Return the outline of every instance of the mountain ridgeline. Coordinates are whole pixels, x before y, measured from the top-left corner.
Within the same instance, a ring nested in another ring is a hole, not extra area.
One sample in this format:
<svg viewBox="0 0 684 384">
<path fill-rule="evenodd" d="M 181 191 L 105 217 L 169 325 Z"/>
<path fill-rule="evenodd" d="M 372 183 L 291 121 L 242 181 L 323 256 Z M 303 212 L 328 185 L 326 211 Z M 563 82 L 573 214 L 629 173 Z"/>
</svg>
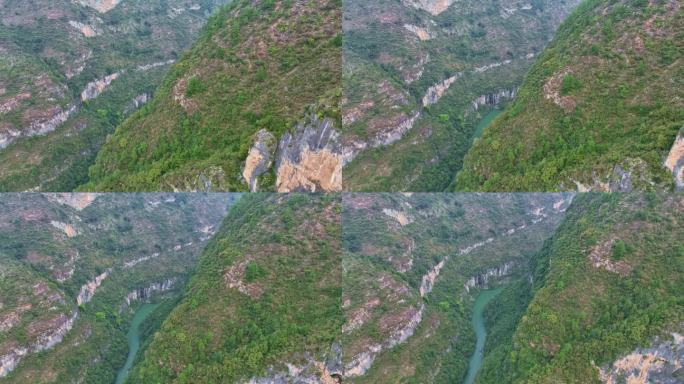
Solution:
<svg viewBox="0 0 684 384">
<path fill-rule="evenodd" d="M 340 304 L 342 286 L 340 196 L 335 194 L 250 194 L 244 196 L 232 209 L 214 238 L 207 246 L 182 301 L 173 311 L 154 338 L 140 363 L 133 371 L 128 383 L 195 383 L 199 382 L 308 383 L 337 383 L 342 375 L 339 331 L 344 321 Z"/>
<path fill-rule="evenodd" d="M 229 190 L 328 191 L 341 189 L 341 160 L 337 129 L 342 125 L 339 109 L 341 54 L 340 0 L 291 1 L 269 0 L 258 1 L 236 0 L 211 17 L 197 42 L 170 71 L 150 103 L 120 126 L 107 141 L 90 171 L 90 181 L 83 190 Z"/>
<path fill-rule="evenodd" d="M 467 155 L 464 168 L 458 175 L 455 189 L 485 191 L 534 191 L 573 190 L 588 191 L 670 190 L 684 186 L 684 141 L 681 130 L 684 125 L 684 31 L 682 2 L 675 0 L 626 0 L 610 1 L 586 0 L 562 25 L 553 41 L 531 69 L 511 106 L 489 126 Z"/>
</svg>

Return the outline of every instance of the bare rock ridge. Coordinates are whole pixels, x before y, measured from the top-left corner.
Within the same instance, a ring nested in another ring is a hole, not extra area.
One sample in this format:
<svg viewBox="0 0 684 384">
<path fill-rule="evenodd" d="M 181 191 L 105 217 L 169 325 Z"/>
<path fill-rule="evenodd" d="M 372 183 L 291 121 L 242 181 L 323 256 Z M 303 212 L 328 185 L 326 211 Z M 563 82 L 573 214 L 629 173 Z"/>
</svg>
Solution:
<svg viewBox="0 0 684 384">
<path fill-rule="evenodd" d="M 662 338 L 654 340 L 651 346 L 646 348 L 639 348 L 628 354 L 605 366 L 598 368 L 600 381 L 605 384 L 616 384 L 622 382 L 633 384 L 644 384 L 651 383 L 674 384 L 680 382 L 676 377 L 680 377 L 684 372 L 684 336 L 673 331 L 670 338 Z"/>
<path fill-rule="evenodd" d="M 337 191 L 341 190 L 342 177 L 342 150 L 339 140 L 339 135 L 334 126 L 334 120 L 327 118 L 320 119 L 314 114 L 296 126 L 293 133 L 285 133 L 280 140 L 276 150 L 275 145 L 275 137 L 268 131 L 262 130 L 257 133 L 244 165 L 243 172 L 243 179 L 249 184 L 251 192 L 256 192 L 258 188 L 258 177 L 268 171 L 271 167 L 275 155 L 276 188 L 278 192 L 304 192 Z"/>
<path fill-rule="evenodd" d="M 45 326 L 46 330 L 38 336 L 36 340 L 25 347 L 18 346 L 5 355 L 0 356 L 0 378 L 7 376 L 19 363 L 23 358 L 32 353 L 37 353 L 51 348 L 60 343 L 64 337 L 72 328 L 78 316 L 78 311 L 74 310 L 70 316 L 62 314 L 55 318 Z"/>
</svg>

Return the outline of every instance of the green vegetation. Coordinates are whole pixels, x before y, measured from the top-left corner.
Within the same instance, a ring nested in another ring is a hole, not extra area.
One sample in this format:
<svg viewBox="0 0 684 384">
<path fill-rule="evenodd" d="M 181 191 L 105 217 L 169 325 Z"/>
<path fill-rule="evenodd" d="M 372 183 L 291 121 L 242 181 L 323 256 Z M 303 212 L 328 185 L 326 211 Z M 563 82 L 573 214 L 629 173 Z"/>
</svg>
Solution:
<svg viewBox="0 0 684 384">
<path fill-rule="evenodd" d="M 345 382 L 358 383 L 404 382 L 408 383 L 463 382 L 475 344 L 475 337 L 471 324 L 472 305 L 481 287 L 473 287 L 467 293 L 463 285 L 471 278 L 509 262 L 515 266 L 505 276 L 491 280 L 489 288 L 506 283 L 506 289 L 492 306 L 501 306 L 503 313 L 496 318 L 498 325 L 486 324 L 491 340 L 504 340 L 506 331 L 511 334 L 522 309 L 516 304 L 529 298 L 514 299 L 518 289 L 529 288 L 526 275 L 527 263 L 551 234 L 563 216 L 558 212 L 551 212 L 551 207 L 562 196 L 550 194 L 530 195 L 416 194 L 409 197 L 398 194 L 356 194 L 345 197 L 343 214 L 344 276 L 344 300 L 348 324 L 366 307 L 370 313 L 363 325 L 344 334 L 345 364 L 373 343 L 383 343 L 397 327 L 405 326 L 411 308 L 418 309 L 421 304 L 425 305 L 424 314 L 413 335 L 405 341 L 379 354 L 365 376 L 345 378 Z M 546 206 L 552 217 L 528 230 L 508 236 L 508 230 L 529 221 L 529 212 L 536 206 Z M 418 293 L 423 276 L 447 255 L 451 258 L 443 266 L 431 292 L 422 299 Z M 399 210 L 414 221 L 400 227 L 396 220 L 383 213 L 385 209 Z M 490 238 L 496 240 L 461 256 L 459 250 Z"/>
<path fill-rule="evenodd" d="M 539 1 L 534 11 L 517 11 L 512 17 L 504 16 L 503 4 L 477 1 L 461 1 L 435 17 L 400 1 L 378 2 L 351 0 L 345 2 L 343 27 L 345 35 L 343 53 L 347 70 L 343 71 L 344 111 L 355 119 L 343 127 L 343 136 L 348 140 L 368 142 L 379 133 L 393 130 L 414 111 L 421 111 L 421 116 L 401 139 L 390 145 L 363 151 L 343 169 L 344 189 L 351 191 L 444 191 L 452 183 L 475 136 L 478 122 L 496 106 L 488 104 L 473 110 L 473 101 L 484 95 L 517 88 L 533 62 L 527 55 L 541 52 L 560 21 L 578 1 Z M 462 74 L 436 104 L 423 108 L 422 99 L 429 88 L 456 74 Z M 423 42 L 405 28 L 406 24 L 428 29 L 432 37 Z M 473 70 L 494 63 L 502 64 L 481 72 Z M 497 101 L 503 108 L 508 100 L 504 98 Z"/>
<path fill-rule="evenodd" d="M 505 383 L 598 382 L 597 366 L 601 367 L 640 346 L 648 346 L 653 338 L 678 326 L 684 315 L 684 303 L 680 293 L 684 288 L 684 256 L 678 241 L 683 237 L 679 196 L 648 194 L 589 194 L 577 196 L 564 222 L 533 262 L 535 284 L 532 299 L 514 333 L 512 342 L 497 347 L 496 355 L 491 354 L 480 382 Z M 605 250 L 601 256 L 620 266 L 615 272 L 593 265 L 587 255 L 597 247 Z M 617 238 L 612 248 L 600 246 Z"/>
<path fill-rule="evenodd" d="M 71 191 L 88 181 L 88 171 L 105 139 L 135 109 L 134 98 L 144 94 L 151 95 L 162 80 L 169 65 L 154 67 L 142 70 L 137 67 L 173 60 L 194 41 L 208 14 L 228 0 L 199 1 L 200 9 L 187 9 L 178 15 L 168 17 L 169 7 L 184 8 L 187 3 L 181 0 L 150 0 L 121 5 L 104 14 L 69 0 L 37 0 L 31 2 L 8 0 L 0 8 L 0 18 L 6 21 L 0 25 L 0 37 L 6 50 L 0 58 L 0 89 L 3 89 L 0 102 L 22 95 L 18 107 L 0 117 L 0 126 L 3 131 L 9 128 L 22 132 L 32 124 L 54 114 L 54 108 L 65 110 L 72 104 L 80 107 L 66 122 L 51 132 L 41 136 L 18 139 L 0 152 L 0 191 L 21 191 L 38 188 L 49 191 Z M 87 84 L 118 71 L 124 71 L 99 97 L 81 104 L 81 94 Z M 77 22 L 94 26 L 97 36 L 86 37 L 68 22 Z"/>
<path fill-rule="evenodd" d="M 240 0 L 233 2 L 211 17 L 194 47 L 180 59 L 167 76 L 151 102 L 123 123 L 107 141 L 90 171 L 90 182 L 80 189 L 128 191 L 137 190 L 206 190 L 209 184 L 216 190 L 247 190 L 241 171 L 255 133 L 260 129 L 267 129 L 278 138 L 311 112 L 339 120 L 341 54 L 340 19 L 341 1 L 333 0 L 296 5 L 289 1 L 272 1 L 256 2 Z M 265 177 L 259 184 L 266 190 L 274 188 L 274 177 Z"/>
<path fill-rule="evenodd" d="M 131 374 L 128 382 L 157 383 L 235 382 L 266 374 L 266 369 L 272 367 L 278 372 L 288 372 L 285 363 L 302 364 L 305 352 L 322 362 L 333 342 L 339 341 L 339 330 L 343 320 L 340 307 L 341 287 L 339 195 L 301 195 L 249 194 L 234 205 L 219 231 L 207 246 L 183 299 L 167 319 L 147 350 L 144 359 Z"/>
<path fill-rule="evenodd" d="M 671 174 L 661 165 L 684 122 L 682 54 L 684 50 L 682 35 L 682 7 L 674 7 L 667 1 L 620 0 L 612 1 L 586 0 L 561 26 L 552 44 L 548 47 L 528 74 L 515 101 L 484 133 L 467 155 L 463 171 L 459 173 L 455 188 L 459 190 L 500 191 L 547 191 L 577 189 L 577 183 L 596 189 L 618 188 L 609 184 L 617 184 L 627 172 L 635 190 L 670 190 L 673 186 Z"/>
<path fill-rule="evenodd" d="M 19 346 L 34 345 L 43 334 L 54 332 L 58 325 L 52 322 L 62 316 L 66 319 L 77 313 L 77 318 L 63 340 L 46 351 L 28 354 L 3 382 L 11 383 L 36 383 L 81 381 L 89 383 L 112 383 L 118 370 L 124 363 L 127 353 L 126 333 L 133 313 L 144 300 L 164 302 L 142 327 L 143 343 L 157 328 L 181 292 L 188 273 L 194 266 L 203 246 L 201 228 L 218 224 L 233 196 L 223 195 L 169 195 L 101 195 L 81 212 L 57 201 L 51 196 L 40 194 L 5 194 L 0 200 L 0 293 L 0 319 L 12 318 L 13 313 L 18 315 L 18 322 L 0 334 L 0 355 L 4 356 Z M 167 292 L 153 292 L 151 297 L 133 301 L 126 307 L 124 299 L 130 292 L 164 282 L 172 278 L 176 281 Z M 81 287 L 98 275 L 110 271 L 90 301 L 77 306 L 77 300 Z M 53 224 L 59 222 L 70 224 L 76 232 L 72 238 Z M 126 262 L 149 257 L 132 266 L 125 266 Z"/>
</svg>

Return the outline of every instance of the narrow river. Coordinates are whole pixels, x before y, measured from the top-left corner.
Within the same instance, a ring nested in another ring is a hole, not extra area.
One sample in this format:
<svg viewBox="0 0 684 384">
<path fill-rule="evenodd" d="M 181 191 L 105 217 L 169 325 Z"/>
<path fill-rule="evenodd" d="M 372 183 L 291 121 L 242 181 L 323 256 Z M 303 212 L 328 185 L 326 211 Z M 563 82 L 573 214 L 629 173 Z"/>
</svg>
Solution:
<svg viewBox="0 0 684 384">
<path fill-rule="evenodd" d="M 500 109 L 496 108 L 490 111 L 479 121 L 473 134 L 473 141 L 478 138 L 482 136 L 484 130 L 497 116 L 504 111 Z"/>
<path fill-rule="evenodd" d="M 471 319 L 471 323 L 476 333 L 476 347 L 470 361 L 467 375 L 464 384 L 471 384 L 473 383 L 482 364 L 484 347 L 485 346 L 486 336 L 485 322 L 483 312 L 489 302 L 501 292 L 502 288 L 496 288 L 498 289 L 485 290 L 481 291 L 476 299 L 473 310 L 473 314 Z"/>
<path fill-rule="evenodd" d="M 140 348 L 141 338 L 140 326 L 145 319 L 160 305 L 158 304 L 143 304 L 135 314 L 132 320 L 127 336 L 129 347 L 129 351 L 126 363 L 119 371 L 116 380 L 115 384 L 123 384 L 133 364 L 135 358 Z"/>
</svg>

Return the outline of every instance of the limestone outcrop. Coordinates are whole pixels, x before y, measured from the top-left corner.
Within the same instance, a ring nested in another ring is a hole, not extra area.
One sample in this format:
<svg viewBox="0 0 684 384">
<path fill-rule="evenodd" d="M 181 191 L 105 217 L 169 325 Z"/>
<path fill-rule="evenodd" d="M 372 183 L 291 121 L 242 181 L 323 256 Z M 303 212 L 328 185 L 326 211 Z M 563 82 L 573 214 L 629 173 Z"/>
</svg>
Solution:
<svg viewBox="0 0 684 384">
<path fill-rule="evenodd" d="M 278 192 L 288 192 L 307 191 L 311 192 L 330 191 L 340 191 L 342 187 L 342 148 L 339 141 L 339 133 L 335 130 L 333 120 L 328 118 L 319 119 L 316 115 L 312 115 L 307 122 L 299 123 L 296 127 L 294 133 L 286 133 L 279 141 L 276 165 L 276 188 Z"/>
</svg>

